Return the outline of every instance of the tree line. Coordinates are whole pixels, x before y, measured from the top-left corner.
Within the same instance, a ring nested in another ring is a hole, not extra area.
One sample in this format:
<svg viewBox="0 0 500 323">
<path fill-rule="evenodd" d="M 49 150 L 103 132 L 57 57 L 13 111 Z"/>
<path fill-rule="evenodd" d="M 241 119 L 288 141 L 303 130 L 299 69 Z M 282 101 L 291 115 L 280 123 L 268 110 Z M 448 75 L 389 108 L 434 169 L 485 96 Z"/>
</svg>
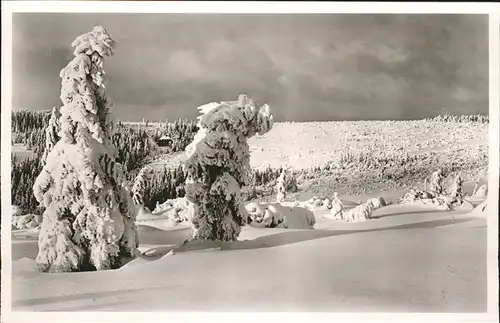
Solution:
<svg viewBox="0 0 500 323">
<path fill-rule="evenodd" d="M 46 128 L 48 127 L 51 114 L 50 111 L 36 111 L 23 110 L 12 112 L 12 133 L 13 143 L 20 143 L 33 152 L 33 157 L 27 158 L 20 158 L 13 156 L 11 173 L 12 177 L 12 204 L 19 206 L 23 213 L 37 213 L 41 211 L 32 193 L 32 188 L 35 181 L 42 168 L 42 156 L 45 150 L 46 138 Z M 132 181 L 139 168 L 143 166 L 147 158 L 157 153 L 157 141 L 163 136 L 169 136 L 172 140 L 171 152 L 183 151 L 188 144 L 192 141 L 197 131 L 196 123 L 183 119 L 179 119 L 172 122 L 165 122 L 154 128 L 149 127 L 126 125 L 119 121 L 111 140 L 117 151 L 116 161 L 125 166 L 127 170 L 127 178 Z M 154 177 L 147 184 L 144 197 L 147 205 L 153 207 L 159 202 L 182 195 L 182 190 L 176 189 L 184 180 L 180 169 L 167 169 Z"/>
</svg>

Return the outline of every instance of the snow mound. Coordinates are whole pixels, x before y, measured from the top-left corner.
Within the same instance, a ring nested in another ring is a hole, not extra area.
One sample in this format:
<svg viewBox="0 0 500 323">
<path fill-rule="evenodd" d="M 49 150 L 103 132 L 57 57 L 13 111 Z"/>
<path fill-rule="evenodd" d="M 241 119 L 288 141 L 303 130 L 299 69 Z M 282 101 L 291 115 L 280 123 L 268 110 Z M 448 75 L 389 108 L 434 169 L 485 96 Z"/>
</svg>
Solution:
<svg viewBox="0 0 500 323">
<path fill-rule="evenodd" d="M 469 214 L 470 215 L 474 216 L 485 217 L 489 211 L 488 204 L 487 206 L 487 201 L 485 200 L 471 211 Z"/>
<path fill-rule="evenodd" d="M 316 221 L 314 214 L 308 209 L 298 206 L 289 206 L 288 202 L 285 206 L 283 203 L 260 204 L 252 202 L 245 206 L 250 218 L 250 225 L 256 227 L 276 228 L 299 229 L 313 229 Z"/>
</svg>

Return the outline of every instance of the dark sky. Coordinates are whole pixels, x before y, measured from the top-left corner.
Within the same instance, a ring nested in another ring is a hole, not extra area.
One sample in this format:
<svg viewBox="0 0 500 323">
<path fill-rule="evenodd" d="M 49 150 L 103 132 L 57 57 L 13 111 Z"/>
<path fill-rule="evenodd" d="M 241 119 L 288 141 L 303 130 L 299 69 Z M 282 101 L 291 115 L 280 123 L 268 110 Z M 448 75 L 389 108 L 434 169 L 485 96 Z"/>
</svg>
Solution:
<svg viewBox="0 0 500 323">
<path fill-rule="evenodd" d="M 109 75 L 108 93 L 114 102 L 113 113 L 121 120 L 141 120 L 144 116 L 155 121 L 181 117 L 194 118 L 197 114 L 196 107 L 210 101 L 233 100 L 241 93 L 246 93 L 260 104 L 269 103 L 276 119 L 294 121 L 375 119 L 415 119 L 447 112 L 458 114 L 471 113 L 488 113 L 488 15 L 354 15 L 338 14 L 308 15 L 270 14 L 265 15 L 233 14 L 78 14 L 17 13 L 13 17 L 13 109 L 50 109 L 55 105 L 60 106 L 60 83 L 59 72 L 72 58 L 71 42 L 79 35 L 91 30 L 95 24 L 102 24 L 117 42 L 115 54 L 104 63 Z"/>
</svg>

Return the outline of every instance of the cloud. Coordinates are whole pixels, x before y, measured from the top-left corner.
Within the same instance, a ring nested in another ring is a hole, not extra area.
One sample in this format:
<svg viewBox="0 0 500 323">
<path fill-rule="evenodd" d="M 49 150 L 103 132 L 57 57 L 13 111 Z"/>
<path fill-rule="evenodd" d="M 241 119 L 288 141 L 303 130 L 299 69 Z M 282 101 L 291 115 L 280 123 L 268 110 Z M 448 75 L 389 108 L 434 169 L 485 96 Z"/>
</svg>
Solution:
<svg viewBox="0 0 500 323">
<path fill-rule="evenodd" d="M 103 24 L 117 42 L 116 54 L 107 60 L 106 65 L 110 79 L 108 90 L 115 103 L 115 112 L 119 118 L 135 120 L 184 116 L 194 119 L 197 106 L 210 101 L 234 99 L 240 93 L 248 93 L 258 102 L 268 102 L 272 107 L 278 120 L 307 120 L 384 118 L 389 119 L 425 117 L 440 112 L 488 112 L 488 16 L 466 15 L 208 15 L 170 14 L 17 14 L 14 20 L 13 66 L 14 108 L 47 109 L 59 104 L 60 80 L 58 76 L 60 69 L 73 57 L 70 45 L 74 38 L 99 23 Z"/>
</svg>

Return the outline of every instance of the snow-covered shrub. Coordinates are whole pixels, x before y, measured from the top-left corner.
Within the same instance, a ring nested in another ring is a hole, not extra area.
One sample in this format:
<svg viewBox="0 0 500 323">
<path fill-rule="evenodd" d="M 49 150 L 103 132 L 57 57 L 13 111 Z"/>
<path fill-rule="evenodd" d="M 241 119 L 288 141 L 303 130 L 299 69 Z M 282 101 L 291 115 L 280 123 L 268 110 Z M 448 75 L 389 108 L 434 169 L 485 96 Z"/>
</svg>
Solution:
<svg viewBox="0 0 500 323">
<path fill-rule="evenodd" d="M 198 117 L 198 132 L 195 136 L 193 141 L 186 149 L 188 158 L 185 163 L 186 170 L 188 174 L 186 182 L 186 196 L 193 205 L 193 214 L 189 215 L 194 227 L 194 239 L 225 240 L 236 240 L 243 226 L 246 222 L 248 214 L 242 204 L 241 187 L 249 184 L 250 164 L 250 154 L 247 139 L 257 134 L 261 135 L 269 131 L 273 124 L 273 118 L 268 105 L 257 108 L 252 100 L 245 95 L 240 95 L 236 101 L 230 101 L 219 103 L 209 103 L 198 108 L 202 115 Z"/>
<path fill-rule="evenodd" d="M 173 221 L 178 222 L 183 222 L 188 220 L 189 201 L 184 197 L 180 198 L 170 199 L 161 204 L 158 204 L 156 208 L 152 212 L 153 215 L 162 216 L 166 216 Z"/>
<path fill-rule="evenodd" d="M 264 215 L 266 208 L 264 207 L 260 204 L 256 202 L 252 202 L 245 205 L 245 208 L 249 216 L 248 219 L 248 223 L 260 223 L 263 221 Z"/>
<path fill-rule="evenodd" d="M 419 200 L 423 200 L 434 199 L 437 195 L 432 192 L 426 191 L 415 188 L 411 188 L 408 192 L 404 193 L 402 197 L 400 198 L 399 203 L 403 204 L 414 203 Z"/>
<path fill-rule="evenodd" d="M 371 205 L 373 209 L 377 209 L 387 205 L 387 204 L 383 197 L 380 197 L 376 198 L 371 198 L 365 202 Z"/>
<path fill-rule="evenodd" d="M 328 215 L 329 218 L 333 218 L 334 219 L 339 220 L 343 219 L 344 210 L 344 206 L 343 203 L 339 197 L 337 192 L 336 191 L 333 195 L 332 201 L 331 202 L 331 206 L 332 206 Z"/>
<path fill-rule="evenodd" d="M 332 200 L 330 198 L 326 197 L 323 200 L 322 207 L 328 209 L 332 209 Z"/>
<path fill-rule="evenodd" d="M 103 68 L 104 58 L 111 55 L 114 42 L 103 27 L 97 26 L 90 32 L 77 37 L 73 43 L 75 57 L 61 72 L 61 110 L 59 140 L 47 156 L 46 163 L 36 181 L 33 190 L 36 199 L 46 207 L 39 237 L 39 252 L 36 260 L 41 271 L 58 272 L 111 269 L 120 267 L 123 263 L 136 255 L 138 243 L 134 219 L 135 212 L 122 165 L 115 162 L 115 149 L 111 143 L 111 136 L 113 129 L 104 83 L 106 74 Z"/>
<path fill-rule="evenodd" d="M 284 215 L 281 209 L 282 205 L 278 203 L 274 204 L 260 204 L 253 202 L 244 206 L 249 215 L 248 222 L 251 226 L 273 228 L 279 226 L 284 220 Z"/>
<path fill-rule="evenodd" d="M 60 139 L 58 134 L 60 129 L 59 119 L 61 115 L 59 111 L 55 106 L 52 110 L 51 116 L 48 122 L 48 125 L 45 131 L 45 138 L 46 142 L 45 145 L 45 149 L 43 153 L 42 160 L 45 163 L 48 155 L 55 145 Z"/>
<path fill-rule="evenodd" d="M 343 214 L 343 220 L 346 222 L 354 222 L 365 221 L 371 219 L 372 212 L 372 208 L 371 204 L 367 203 L 363 203 L 349 210 Z"/>
<path fill-rule="evenodd" d="M 399 201 L 399 203 L 404 204 L 415 204 L 434 205 L 438 207 L 438 209 L 448 211 L 452 209 L 457 206 L 461 206 L 464 202 L 462 198 L 454 196 L 449 196 L 442 194 L 436 194 L 433 192 L 428 192 L 414 188 L 411 188 L 409 192 L 405 193 Z"/>
</svg>

